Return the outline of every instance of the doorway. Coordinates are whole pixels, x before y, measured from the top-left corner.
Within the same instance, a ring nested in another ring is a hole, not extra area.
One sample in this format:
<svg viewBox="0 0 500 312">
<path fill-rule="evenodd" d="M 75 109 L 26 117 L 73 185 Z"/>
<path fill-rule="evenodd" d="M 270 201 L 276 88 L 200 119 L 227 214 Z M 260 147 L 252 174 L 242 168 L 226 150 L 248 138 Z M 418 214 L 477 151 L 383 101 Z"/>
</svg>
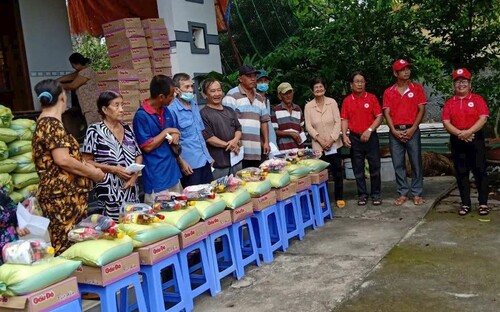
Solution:
<svg viewBox="0 0 500 312">
<path fill-rule="evenodd" d="M 34 107 L 32 98 L 27 65 L 21 21 L 20 17 L 18 0 L 0 0 L 0 104 L 9 107 L 14 112 L 20 112 L 33 111 Z"/>
</svg>

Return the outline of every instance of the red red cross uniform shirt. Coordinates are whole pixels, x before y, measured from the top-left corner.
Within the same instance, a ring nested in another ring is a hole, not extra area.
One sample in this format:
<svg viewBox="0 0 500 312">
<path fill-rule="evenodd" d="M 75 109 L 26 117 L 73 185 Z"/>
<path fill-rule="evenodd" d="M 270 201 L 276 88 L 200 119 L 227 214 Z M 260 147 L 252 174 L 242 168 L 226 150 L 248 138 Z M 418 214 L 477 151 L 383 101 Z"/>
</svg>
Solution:
<svg viewBox="0 0 500 312">
<path fill-rule="evenodd" d="M 447 101 L 443 109 L 442 120 L 444 121 L 448 120 L 455 127 L 460 130 L 466 130 L 472 127 L 481 116 L 489 117 L 489 112 L 488 107 L 484 99 L 479 94 L 469 93 L 465 98 L 459 98 L 458 96 L 454 96 Z"/>
<path fill-rule="evenodd" d="M 344 98 L 341 111 L 341 119 L 348 120 L 348 127 L 350 131 L 357 134 L 361 134 L 369 128 L 377 116 L 382 115 L 382 110 L 378 100 L 373 94 L 365 92 L 358 97 L 354 93 Z"/>
<path fill-rule="evenodd" d="M 410 82 L 407 90 L 402 95 L 398 92 L 396 84 L 385 90 L 383 97 L 383 109 L 390 109 L 390 114 L 394 125 L 410 125 L 414 123 L 418 114 L 418 105 L 426 105 L 427 99 L 423 87 L 417 83 Z"/>
</svg>

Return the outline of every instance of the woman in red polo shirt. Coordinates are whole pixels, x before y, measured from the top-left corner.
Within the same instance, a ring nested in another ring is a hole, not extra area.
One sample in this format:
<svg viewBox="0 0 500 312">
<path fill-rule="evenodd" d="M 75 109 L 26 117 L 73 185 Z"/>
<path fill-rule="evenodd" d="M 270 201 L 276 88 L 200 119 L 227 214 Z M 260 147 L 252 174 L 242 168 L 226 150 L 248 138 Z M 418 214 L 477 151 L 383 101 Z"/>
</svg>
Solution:
<svg viewBox="0 0 500 312">
<path fill-rule="evenodd" d="M 482 128 L 486 123 L 489 113 L 487 105 L 484 99 L 479 95 L 471 93 L 471 73 L 465 68 L 457 68 L 452 75 L 455 95 L 446 102 L 443 111 L 442 119 L 445 127 L 450 134 L 451 149 L 456 172 L 456 178 L 461 198 L 462 204 L 459 210 L 459 215 L 464 216 L 468 214 L 471 210 L 470 187 L 469 174 L 471 170 L 474 175 L 477 187 L 479 206 L 478 211 L 480 215 L 486 215 L 490 212 L 487 205 L 488 193 L 488 186 L 486 168 L 486 153 L 484 135 Z"/>
</svg>

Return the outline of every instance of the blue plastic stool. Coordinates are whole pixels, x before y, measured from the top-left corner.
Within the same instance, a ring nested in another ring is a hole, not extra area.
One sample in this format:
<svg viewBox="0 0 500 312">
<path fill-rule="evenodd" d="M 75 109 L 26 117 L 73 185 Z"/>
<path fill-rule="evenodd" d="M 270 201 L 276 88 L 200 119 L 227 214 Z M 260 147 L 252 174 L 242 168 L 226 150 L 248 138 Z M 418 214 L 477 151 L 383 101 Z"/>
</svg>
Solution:
<svg viewBox="0 0 500 312">
<path fill-rule="evenodd" d="M 204 239 L 179 251 L 179 259 L 181 266 L 181 274 L 188 285 L 189 295 L 192 300 L 204 292 L 210 290 L 211 295 L 215 297 L 216 293 L 215 278 L 211 267 L 206 244 L 206 239 Z M 195 250 L 199 250 L 200 262 L 195 264 L 190 265 L 188 259 L 188 255 Z"/>
<path fill-rule="evenodd" d="M 320 227 L 324 225 L 324 219 L 328 217 L 329 219 L 333 219 L 333 215 L 330 202 L 327 183 L 326 181 L 320 184 L 312 184 L 310 190 L 311 195 L 312 197 L 312 201 L 314 209 L 314 214 L 317 226 Z"/>
<path fill-rule="evenodd" d="M 314 231 L 317 227 L 315 221 L 314 210 L 310 195 L 309 194 L 309 188 L 304 190 L 297 193 L 296 196 L 297 201 L 300 207 L 301 212 L 301 216 L 302 226 L 304 230 L 310 226 Z"/>
<path fill-rule="evenodd" d="M 101 303 L 101 311 L 105 312 L 124 311 L 129 311 L 130 309 L 127 301 L 128 297 L 127 292 L 129 286 L 133 286 L 135 291 L 138 309 L 145 312 L 148 311 L 138 273 L 134 273 L 115 282 L 106 286 L 93 285 L 89 284 L 83 284 L 79 283 L 78 285 L 80 292 L 94 293 L 99 295 Z M 120 291 L 120 308 L 118 311 L 116 296 L 117 291 Z"/>
<path fill-rule="evenodd" d="M 278 209 L 278 214 L 280 218 L 281 222 L 281 227 L 283 235 L 283 248 L 284 250 L 288 249 L 289 245 L 289 240 L 297 236 L 299 240 L 303 239 L 305 235 L 304 227 L 302 225 L 302 220 L 300 208 L 298 204 L 296 196 L 293 196 L 288 198 L 281 201 L 277 201 L 276 205 Z"/>
<path fill-rule="evenodd" d="M 276 204 L 257 212 L 255 212 L 251 219 L 253 230 L 254 230 L 257 243 L 258 251 L 265 263 L 271 263 L 273 260 L 273 252 L 280 248 L 284 252 L 283 244 L 284 238 L 281 228 L 280 218 L 278 214 L 278 209 Z"/>
<path fill-rule="evenodd" d="M 231 241 L 230 233 L 228 228 L 224 228 L 210 234 L 206 239 L 207 246 L 210 262 L 213 272 L 215 279 L 215 293 L 219 293 L 221 290 L 221 279 L 232 273 L 236 276 L 236 263 L 234 251 Z M 216 240 L 221 238 L 222 244 L 222 250 L 217 253 L 216 244 Z"/>
<path fill-rule="evenodd" d="M 178 254 L 176 253 L 152 265 L 140 265 L 140 273 L 143 277 L 143 289 L 149 311 L 181 311 L 184 309 L 190 312 L 193 308 L 193 301 L 189 296 L 190 285 L 185 282 L 181 273 L 181 269 Z M 172 268 L 172 278 L 164 283 L 162 280 L 162 270 L 167 268 Z M 167 309 L 165 309 L 165 303 L 173 303 L 175 304 Z M 173 291 L 168 290 L 173 289 Z"/>
<path fill-rule="evenodd" d="M 80 299 L 76 299 L 74 300 L 69 302 L 63 305 L 51 310 L 53 312 L 70 312 L 68 311 L 75 312 L 81 312 L 82 310 Z"/>
<path fill-rule="evenodd" d="M 229 230 L 231 237 L 231 242 L 234 251 L 236 263 L 236 277 L 239 281 L 245 274 L 245 267 L 254 261 L 257 266 L 261 266 L 255 233 L 254 232 L 250 216 L 248 218 L 235 223 L 230 226 Z"/>
</svg>

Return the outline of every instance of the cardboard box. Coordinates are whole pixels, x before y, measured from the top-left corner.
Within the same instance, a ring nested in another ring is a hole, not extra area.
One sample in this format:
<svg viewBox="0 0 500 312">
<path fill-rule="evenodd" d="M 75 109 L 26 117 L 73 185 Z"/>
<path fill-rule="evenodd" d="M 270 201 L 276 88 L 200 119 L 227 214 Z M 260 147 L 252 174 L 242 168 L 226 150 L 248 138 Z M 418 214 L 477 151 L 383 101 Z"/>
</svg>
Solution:
<svg viewBox="0 0 500 312">
<path fill-rule="evenodd" d="M 297 183 L 297 192 L 299 192 L 307 189 L 310 188 L 311 184 L 311 177 L 310 175 L 306 175 L 306 176 L 299 179 L 294 182 Z"/>
<path fill-rule="evenodd" d="M 138 101 L 140 102 L 139 90 L 123 90 L 119 92 L 121 94 L 124 101 L 131 102 Z"/>
<path fill-rule="evenodd" d="M 136 110 L 140 107 L 141 101 L 140 103 L 140 99 L 136 99 L 138 100 L 130 101 L 123 101 L 122 105 L 124 113 L 125 112 L 136 112 Z"/>
<path fill-rule="evenodd" d="M 148 51 L 151 58 L 170 58 L 170 49 L 155 49 L 149 48 Z"/>
<path fill-rule="evenodd" d="M 122 50 L 116 53 L 109 55 L 111 65 L 115 65 L 121 63 L 129 61 L 129 60 L 146 58 L 150 56 L 149 55 L 148 49 L 143 47 L 144 48 L 128 49 Z"/>
<path fill-rule="evenodd" d="M 141 79 L 152 79 L 153 75 L 151 68 L 152 67 L 149 67 L 145 68 L 137 69 L 138 78 Z M 149 90 L 149 85 L 148 88 Z"/>
<path fill-rule="evenodd" d="M 253 206 L 253 210 L 256 211 L 260 211 L 276 203 L 276 193 L 275 191 L 271 191 L 257 198 L 252 198 L 251 201 Z"/>
<path fill-rule="evenodd" d="M 112 70 L 100 71 L 96 72 L 96 78 L 98 82 L 105 81 L 126 80 L 139 80 L 138 75 L 136 70 L 130 69 L 120 69 L 116 70 Z"/>
<path fill-rule="evenodd" d="M 166 38 L 161 38 L 157 39 L 151 38 L 146 38 L 147 47 L 151 49 L 169 49 L 170 47 L 170 43 L 168 39 Z"/>
<path fill-rule="evenodd" d="M 181 248 L 185 248 L 193 244 L 202 240 L 208 236 L 207 227 L 206 223 L 204 222 L 200 222 L 182 231 L 179 235 L 179 239 Z"/>
<path fill-rule="evenodd" d="M 112 64 L 112 69 L 134 69 L 151 68 L 151 65 L 149 57 L 145 58 L 134 59 L 121 63 L 113 65 Z"/>
<path fill-rule="evenodd" d="M 326 181 L 328 181 L 328 169 L 324 169 L 324 170 L 318 173 L 314 173 L 310 174 L 312 184 L 320 184 Z"/>
<path fill-rule="evenodd" d="M 215 232 L 232 224 L 231 212 L 228 210 L 226 210 L 206 220 L 205 221 L 205 222 L 207 226 L 207 234 L 210 234 Z"/>
<path fill-rule="evenodd" d="M 229 210 L 231 213 L 232 222 L 235 223 L 241 220 L 245 219 L 249 216 L 253 214 L 253 204 L 251 201 L 237 208 Z"/>
<path fill-rule="evenodd" d="M 142 37 L 124 38 L 115 37 L 113 38 L 107 38 L 106 40 L 106 44 L 108 51 L 109 54 L 115 53 L 122 50 L 127 49 L 132 49 L 136 48 L 147 47 L 146 37 Z"/>
<path fill-rule="evenodd" d="M 143 78 L 139 80 L 139 89 L 149 89 L 151 81 L 151 77 L 149 78 Z"/>
<path fill-rule="evenodd" d="M 140 89 L 139 91 L 139 95 L 141 102 L 150 98 L 150 92 L 149 88 L 147 89 Z"/>
<path fill-rule="evenodd" d="M 119 40 L 124 40 L 128 38 L 140 38 L 140 37 L 144 38 L 145 34 L 143 28 L 139 28 L 135 27 L 137 28 L 128 28 L 117 30 L 111 33 L 105 34 L 105 38 L 107 42 L 108 41 L 110 40 L 115 43 Z"/>
<path fill-rule="evenodd" d="M 78 268 L 74 274 L 77 279 L 78 283 L 105 286 L 110 284 L 125 277 L 133 274 L 139 271 L 140 268 L 139 263 L 139 256 L 137 252 L 134 252 L 127 256 L 116 260 L 102 267 L 92 267 L 83 265 Z"/>
<path fill-rule="evenodd" d="M 142 24 L 140 18 L 126 18 L 118 20 L 103 24 L 102 26 L 104 34 L 108 34 L 121 29 L 130 28 L 142 28 Z"/>
<path fill-rule="evenodd" d="M 123 118 L 123 122 L 129 123 L 127 122 L 132 122 L 135 115 L 136 110 L 132 111 L 124 111 L 123 113 L 124 117 Z"/>
<path fill-rule="evenodd" d="M 170 55 L 169 57 L 157 58 L 151 58 L 151 62 L 152 68 L 156 68 L 171 67 L 171 62 Z"/>
<path fill-rule="evenodd" d="M 71 277 L 67 279 L 38 291 L 23 296 L 7 297 L 0 297 L 0 312 L 22 312 L 20 311 L 28 312 L 51 311 L 63 305 L 80 298 L 76 277 Z"/>
<path fill-rule="evenodd" d="M 172 68 L 170 67 L 163 67 L 155 68 L 157 67 L 152 67 L 152 71 L 154 76 L 156 75 L 160 75 L 160 74 L 172 77 Z"/>
<path fill-rule="evenodd" d="M 135 248 L 139 255 L 139 260 L 141 265 L 152 265 L 176 253 L 180 250 L 180 246 L 179 239 L 177 235 L 163 240 L 156 243 L 139 248 Z"/>
<path fill-rule="evenodd" d="M 286 199 L 292 196 L 296 195 L 297 191 L 297 183 L 295 182 L 291 182 L 290 184 L 286 186 L 281 188 L 275 189 L 277 202 L 278 201 L 281 201 Z"/>
<path fill-rule="evenodd" d="M 120 91 L 123 90 L 138 90 L 139 88 L 139 81 L 137 80 L 117 80 L 113 81 L 105 81 L 97 82 L 97 87 L 99 91 L 114 90 Z"/>
<path fill-rule="evenodd" d="M 144 28 L 144 30 L 146 38 L 160 39 L 164 39 L 168 40 L 168 32 L 166 27 L 164 25 L 163 27 L 155 28 L 150 28 L 148 27 Z"/>
<path fill-rule="evenodd" d="M 149 28 L 153 29 L 166 28 L 164 19 L 162 18 L 151 18 L 149 19 L 143 19 L 141 22 L 143 28 Z"/>
</svg>

